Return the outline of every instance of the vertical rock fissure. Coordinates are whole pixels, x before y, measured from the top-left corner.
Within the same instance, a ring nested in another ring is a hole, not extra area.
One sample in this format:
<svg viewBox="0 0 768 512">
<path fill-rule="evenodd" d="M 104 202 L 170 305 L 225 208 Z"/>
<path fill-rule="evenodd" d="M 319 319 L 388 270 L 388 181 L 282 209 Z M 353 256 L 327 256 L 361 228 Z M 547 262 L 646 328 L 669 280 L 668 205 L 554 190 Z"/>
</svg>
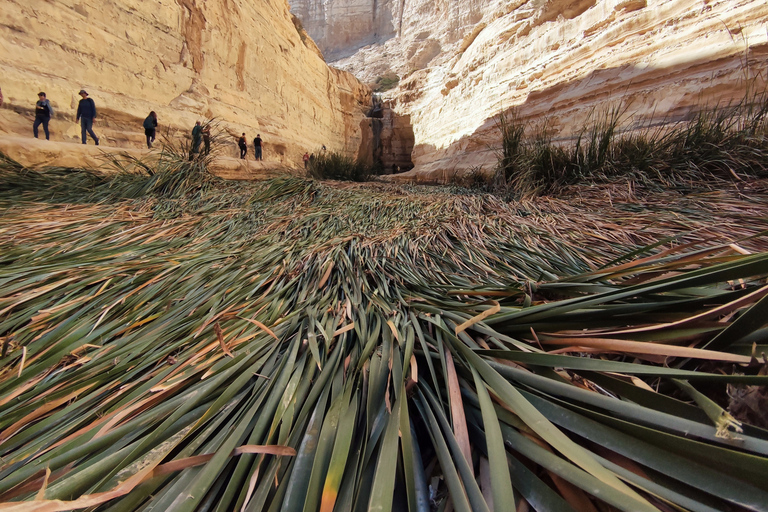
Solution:
<svg viewBox="0 0 768 512">
<path fill-rule="evenodd" d="M 183 25 L 182 30 L 187 48 L 192 58 L 192 65 L 193 69 L 197 74 L 202 71 L 204 63 L 204 54 L 202 48 L 202 35 L 206 25 L 206 19 L 201 8 L 197 6 L 195 0 L 176 0 L 177 4 L 188 12 L 188 17 L 182 21 Z"/>
</svg>

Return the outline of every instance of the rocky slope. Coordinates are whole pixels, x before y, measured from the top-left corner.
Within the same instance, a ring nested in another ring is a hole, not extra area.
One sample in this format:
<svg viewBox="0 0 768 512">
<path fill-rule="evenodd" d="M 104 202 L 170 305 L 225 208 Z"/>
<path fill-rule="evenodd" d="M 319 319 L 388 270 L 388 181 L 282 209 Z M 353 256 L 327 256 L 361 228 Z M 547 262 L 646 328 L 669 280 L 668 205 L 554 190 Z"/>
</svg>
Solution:
<svg viewBox="0 0 768 512">
<path fill-rule="evenodd" d="M 493 146 L 498 144 L 497 114 L 513 108 L 523 120 L 538 121 L 548 118 L 548 126 L 566 138 L 580 130 L 589 114 L 621 103 L 626 104 L 625 127 L 641 126 L 652 118 L 676 121 L 702 105 L 727 102 L 744 96 L 746 81 L 756 79 L 755 87 L 763 88 L 768 71 L 768 3 L 758 0 L 474 0 L 459 2 L 415 0 L 370 0 L 368 16 L 385 8 L 391 13 L 393 35 L 381 43 L 360 47 L 361 41 L 350 33 L 348 50 L 337 45 L 344 37 L 343 29 L 337 26 L 333 41 L 318 39 L 320 48 L 331 47 L 336 54 L 353 51 L 353 55 L 332 63 L 369 82 L 393 72 L 400 77 L 399 87 L 386 93 L 396 101 L 398 114 L 409 115 L 414 128 L 416 175 L 437 180 L 479 165 L 489 170 L 495 162 Z M 365 15 L 359 12 L 360 0 L 330 0 L 323 2 L 326 12 L 356 9 L 356 19 Z M 295 13 L 313 0 L 291 0 Z M 304 22 L 310 34 L 315 30 L 312 19 Z"/>
<path fill-rule="evenodd" d="M 265 159 L 276 165 L 300 164 L 303 152 L 325 145 L 330 149 L 356 155 L 363 137 L 361 126 L 370 103 L 370 91 L 349 73 L 328 67 L 312 41 L 293 20 L 285 0 L 161 0 L 150 2 L 138 0 L 67 0 L 53 3 L 43 0 L 4 0 L 0 15 L 0 83 L 6 102 L 0 110 L 0 136 L 31 136 L 34 106 L 39 90 L 46 92 L 57 113 L 51 123 L 53 140 L 78 142 L 80 127 L 73 122 L 80 88 L 85 88 L 96 102 L 100 114 L 94 128 L 103 138 L 102 146 L 142 148 L 144 142 L 142 121 L 152 109 L 157 112 L 162 134 L 169 130 L 172 137 L 187 136 L 196 120 L 215 117 L 233 138 L 245 131 L 250 141 L 259 132 L 265 142 Z"/>
</svg>

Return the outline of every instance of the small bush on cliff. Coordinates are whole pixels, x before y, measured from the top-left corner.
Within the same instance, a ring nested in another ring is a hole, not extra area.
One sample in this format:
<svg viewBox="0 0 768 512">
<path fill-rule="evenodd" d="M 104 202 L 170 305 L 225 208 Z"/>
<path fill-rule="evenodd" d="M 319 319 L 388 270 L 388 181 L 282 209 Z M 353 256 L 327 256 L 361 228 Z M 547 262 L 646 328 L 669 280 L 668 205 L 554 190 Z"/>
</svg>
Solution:
<svg viewBox="0 0 768 512">
<path fill-rule="evenodd" d="M 399 84 L 400 78 L 397 74 L 393 73 L 389 73 L 385 75 L 380 76 L 376 79 L 372 88 L 374 92 L 384 92 L 390 90 L 394 88 Z"/>
<path fill-rule="evenodd" d="M 364 163 L 335 152 L 325 152 L 312 156 L 314 157 L 310 159 L 308 173 L 313 178 L 324 180 L 354 181 L 359 182 L 368 181 L 373 173 L 372 168 Z"/>
</svg>

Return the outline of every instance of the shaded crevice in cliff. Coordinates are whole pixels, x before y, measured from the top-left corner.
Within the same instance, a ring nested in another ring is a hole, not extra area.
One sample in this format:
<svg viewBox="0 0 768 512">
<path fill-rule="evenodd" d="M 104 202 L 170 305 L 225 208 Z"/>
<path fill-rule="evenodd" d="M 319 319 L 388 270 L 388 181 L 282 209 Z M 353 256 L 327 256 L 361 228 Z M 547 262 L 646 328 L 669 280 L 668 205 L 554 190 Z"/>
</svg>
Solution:
<svg viewBox="0 0 768 512">
<path fill-rule="evenodd" d="M 239 91 L 245 91 L 245 80 L 244 76 L 245 66 L 245 59 L 247 51 L 247 44 L 243 41 L 240 46 L 238 53 L 238 57 L 235 70 L 238 84 Z"/>
<path fill-rule="evenodd" d="M 372 99 L 372 104 L 368 114 L 367 124 L 370 129 L 370 158 L 373 165 L 380 168 L 383 174 L 395 173 L 399 171 L 410 170 L 413 166 L 411 155 L 414 147 L 415 139 L 409 116 L 396 113 L 391 102 L 382 100 L 380 96 L 374 95 Z"/>
<path fill-rule="evenodd" d="M 202 39 L 202 35 L 206 25 L 206 19 L 203 13 L 202 8 L 197 5 L 195 0 L 176 0 L 177 4 L 185 10 L 187 14 L 182 21 L 182 32 L 184 36 L 186 50 L 188 51 L 192 59 L 192 68 L 197 73 L 203 72 L 204 58 Z M 182 55 L 182 61 L 184 60 Z"/>
</svg>

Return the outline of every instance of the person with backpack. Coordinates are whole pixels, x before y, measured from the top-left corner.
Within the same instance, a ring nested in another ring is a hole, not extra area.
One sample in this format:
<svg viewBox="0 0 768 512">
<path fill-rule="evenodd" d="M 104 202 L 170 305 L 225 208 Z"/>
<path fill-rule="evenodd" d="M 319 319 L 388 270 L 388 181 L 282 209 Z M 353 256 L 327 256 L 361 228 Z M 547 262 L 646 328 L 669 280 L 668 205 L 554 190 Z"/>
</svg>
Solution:
<svg viewBox="0 0 768 512">
<path fill-rule="evenodd" d="M 245 159 L 247 153 L 247 149 L 246 134 L 242 132 L 242 136 L 241 136 L 238 141 L 238 145 L 240 150 L 240 159 Z"/>
<path fill-rule="evenodd" d="M 81 89 L 78 94 L 83 98 L 79 102 L 76 117 L 76 122 L 79 121 L 81 125 L 81 134 L 82 144 L 86 144 L 86 133 L 90 135 L 95 142 L 96 147 L 99 145 L 99 139 L 92 130 L 93 122 L 97 114 L 95 104 L 93 99 L 89 98 L 86 91 Z"/>
<path fill-rule="evenodd" d="M 259 133 L 253 141 L 254 145 L 255 159 L 259 161 L 263 160 L 262 159 L 262 140 Z"/>
<path fill-rule="evenodd" d="M 38 128 L 42 123 L 46 139 L 49 140 L 49 130 L 48 125 L 53 113 L 53 109 L 49 101 L 46 97 L 46 92 L 38 92 L 38 100 L 35 107 L 35 120 L 33 124 L 33 133 L 35 138 L 38 138 Z"/>
<path fill-rule="evenodd" d="M 145 132 L 147 146 L 148 150 L 152 148 L 152 143 L 154 142 L 156 133 L 156 128 L 158 124 L 157 120 L 157 116 L 155 111 L 151 111 L 145 120 L 144 119 L 143 125 Z"/>
</svg>

